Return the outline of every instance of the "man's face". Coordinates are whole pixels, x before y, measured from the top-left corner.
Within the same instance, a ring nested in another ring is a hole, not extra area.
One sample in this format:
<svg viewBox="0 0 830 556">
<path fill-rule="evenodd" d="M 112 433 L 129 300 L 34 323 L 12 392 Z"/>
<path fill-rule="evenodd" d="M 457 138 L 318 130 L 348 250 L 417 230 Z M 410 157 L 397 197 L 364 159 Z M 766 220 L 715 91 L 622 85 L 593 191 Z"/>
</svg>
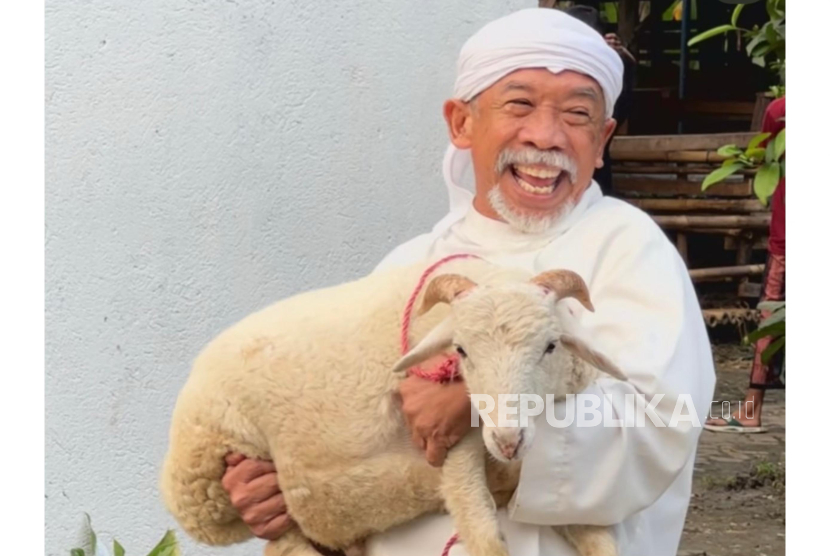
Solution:
<svg viewBox="0 0 830 556">
<path fill-rule="evenodd" d="M 571 70 L 555 74 L 545 69 L 526 69 L 511 73 L 484 91 L 469 105 L 453 99 L 445 104 L 445 114 L 454 143 L 458 148 L 470 148 L 476 179 L 476 208 L 487 216 L 504 220 L 507 212 L 526 220 L 551 221 L 579 199 L 591 182 L 594 170 L 601 166 L 604 147 L 616 124 L 606 117 L 602 90 L 595 80 Z"/>
</svg>

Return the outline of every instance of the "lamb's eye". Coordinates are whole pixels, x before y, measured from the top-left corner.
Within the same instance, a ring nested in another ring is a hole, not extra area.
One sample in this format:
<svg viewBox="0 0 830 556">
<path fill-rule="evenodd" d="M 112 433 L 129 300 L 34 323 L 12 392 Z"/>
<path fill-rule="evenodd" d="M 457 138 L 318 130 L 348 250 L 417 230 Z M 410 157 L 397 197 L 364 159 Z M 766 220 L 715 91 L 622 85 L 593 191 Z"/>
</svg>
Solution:
<svg viewBox="0 0 830 556">
<path fill-rule="evenodd" d="M 456 350 L 458 354 L 462 357 L 466 358 L 467 356 L 467 354 L 464 349 L 460 346 L 456 346 Z"/>
<path fill-rule="evenodd" d="M 545 354 L 549 354 L 553 352 L 555 350 L 556 346 L 552 341 L 551 343 L 549 343 L 545 351 Z"/>
</svg>

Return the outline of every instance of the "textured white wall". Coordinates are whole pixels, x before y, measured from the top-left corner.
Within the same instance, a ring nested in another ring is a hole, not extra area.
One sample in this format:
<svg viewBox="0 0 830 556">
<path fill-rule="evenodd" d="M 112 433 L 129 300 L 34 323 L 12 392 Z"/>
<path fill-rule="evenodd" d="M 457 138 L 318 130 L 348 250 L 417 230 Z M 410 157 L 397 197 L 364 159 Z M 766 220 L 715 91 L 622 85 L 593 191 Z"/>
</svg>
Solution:
<svg viewBox="0 0 830 556">
<path fill-rule="evenodd" d="M 429 228 L 447 206 L 440 179 L 440 162 L 446 139 L 440 105 L 451 89 L 455 56 L 464 39 L 487 20 L 536 2 L 524 0 L 343 0 L 336 2 L 301 0 L 51 0 L 46 2 L 46 449 L 46 548 L 49 555 L 65 555 L 78 539 L 84 511 L 105 535 L 116 534 L 132 555 L 143 554 L 173 522 L 160 503 L 156 485 L 172 407 L 193 356 L 215 333 L 248 313 L 287 294 L 356 277 L 369 270 L 395 244 Z M 210 551 L 186 541 L 185 554 L 257 554 L 256 546 Z"/>
</svg>

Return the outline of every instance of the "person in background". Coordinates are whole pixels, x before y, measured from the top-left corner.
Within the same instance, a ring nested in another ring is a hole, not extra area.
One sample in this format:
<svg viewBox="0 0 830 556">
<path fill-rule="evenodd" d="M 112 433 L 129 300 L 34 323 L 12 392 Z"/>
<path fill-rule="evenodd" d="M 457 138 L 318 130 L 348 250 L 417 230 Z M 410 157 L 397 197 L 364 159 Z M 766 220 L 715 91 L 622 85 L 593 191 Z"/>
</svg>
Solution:
<svg viewBox="0 0 830 556">
<path fill-rule="evenodd" d="M 615 132 L 627 122 L 631 111 L 633 90 L 637 65 L 637 60 L 622 42 L 619 36 L 615 33 L 605 33 L 598 8 L 599 2 L 583 1 L 562 11 L 589 25 L 604 37 L 607 44 L 617 52 L 623 62 L 624 67 L 622 92 L 614 106 L 613 117 L 617 122 Z M 603 157 L 603 166 L 595 171 L 594 178 L 599 184 L 603 194 L 613 196 L 612 170 L 611 165 L 610 144 L 614 134 L 605 146 Z"/>
<path fill-rule="evenodd" d="M 767 364 L 763 363 L 761 355 L 770 343 L 770 338 L 766 337 L 757 342 L 749 382 L 744 401 L 728 420 L 723 418 L 711 418 L 703 425 L 706 429 L 714 432 L 757 433 L 763 432 L 767 429 L 761 426 L 761 417 L 764 395 L 767 390 L 783 388 L 781 373 L 783 366 L 783 349 Z M 785 297 L 785 178 L 782 176 L 771 199 L 771 219 L 769 235 L 768 254 L 763 283 L 761 301 L 783 301 Z M 765 112 L 762 131 L 773 134 L 766 141 L 772 141 L 785 126 L 785 100 L 783 97 L 772 102 Z M 762 312 L 762 318 L 768 317 L 770 313 Z"/>
</svg>

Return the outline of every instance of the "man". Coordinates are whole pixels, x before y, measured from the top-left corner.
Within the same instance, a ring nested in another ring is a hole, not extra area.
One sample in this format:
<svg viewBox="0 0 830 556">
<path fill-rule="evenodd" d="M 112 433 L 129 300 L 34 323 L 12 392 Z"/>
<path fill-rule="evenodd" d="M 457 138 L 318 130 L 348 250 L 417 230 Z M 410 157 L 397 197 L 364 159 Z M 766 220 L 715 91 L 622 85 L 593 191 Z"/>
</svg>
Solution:
<svg viewBox="0 0 830 556">
<path fill-rule="evenodd" d="M 455 253 L 472 253 L 498 264 L 525 268 L 533 274 L 560 267 L 576 271 L 587 281 L 596 312 L 577 312 L 595 347 L 611 357 L 630 378 L 628 383 L 604 377 L 587 390 L 602 400 L 597 410 L 619 416 L 625 411 L 625 394 L 643 394 L 663 427 L 646 418 L 642 427 L 571 426 L 557 429 L 540 418 L 536 440 L 522 463 L 521 480 L 509 507 L 499 513 L 510 551 L 523 556 L 574 556 L 574 550 L 547 525 L 576 523 L 614 525 L 621 556 L 667 556 L 676 553 L 690 496 L 693 464 L 700 428 L 686 423 L 667 427 L 682 395 L 687 395 L 699 424 L 711 401 L 715 381 L 710 346 L 689 275 L 674 247 L 646 214 L 623 202 L 604 197 L 592 177 L 616 122 L 610 117 L 622 83 L 621 57 L 591 27 L 559 11 L 529 8 L 490 23 L 468 40 L 460 52 L 454 96 L 443 105 L 451 142 L 444 159 L 444 176 L 450 199 L 450 212 L 431 231 L 394 249 L 377 268 L 437 259 Z M 402 407 L 415 441 L 432 464 L 440 466 L 449 448 L 470 430 L 470 404 L 463 383 L 437 384 L 412 377 L 404 381 L 400 391 Z M 224 484 L 240 514 L 258 536 L 273 538 L 292 525 L 278 491 L 278 475 L 271 464 L 230 455 Z M 431 515 L 373 537 L 367 545 L 369 556 L 438 556 L 453 530 L 449 515 Z M 475 195 L 460 185 L 471 167 Z M 465 555 L 463 544 L 452 548 L 451 555 Z"/>
</svg>

